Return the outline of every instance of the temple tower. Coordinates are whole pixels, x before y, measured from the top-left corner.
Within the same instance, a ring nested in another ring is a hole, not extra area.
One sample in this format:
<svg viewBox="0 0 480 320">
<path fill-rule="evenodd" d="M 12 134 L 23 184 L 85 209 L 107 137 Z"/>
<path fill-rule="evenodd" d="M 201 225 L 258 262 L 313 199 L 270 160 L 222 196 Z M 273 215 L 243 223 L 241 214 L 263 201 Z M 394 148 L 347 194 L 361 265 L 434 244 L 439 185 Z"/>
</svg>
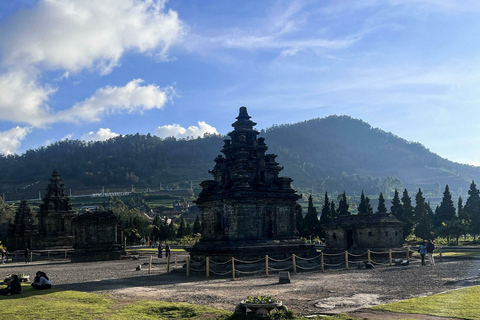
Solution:
<svg viewBox="0 0 480 320">
<path fill-rule="evenodd" d="M 7 248 L 12 251 L 15 250 L 22 250 L 26 248 L 26 247 L 31 248 L 38 235 L 38 227 L 35 223 L 34 213 L 32 209 L 24 198 L 20 203 L 18 208 L 16 212 L 14 224 L 11 227 L 9 234 L 7 238 Z"/>
<path fill-rule="evenodd" d="M 62 248 L 69 247 L 73 247 L 74 243 L 74 231 L 72 222 L 76 214 L 72 207 L 69 197 L 65 193 L 65 187 L 57 170 L 54 170 L 49 184 L 46 189 L 46 193 L 42 201 L 38 215 L 39 225 L 39 237 L 38 242 L 33 244 L 33 248 L 42 249 L 56 247 Z"/>
<path fill-rule="evenodd" d="M 215 166 L 210 172 L 214 179 L 201 182 L 202 190 L 196 202 L 202 213 L 202 239 L 190 249 L 192 257 L 212 256 L 228 258 L 230 256 L 261 256 L 266 254 L 281 257 L 293 254 L 306 255 L 312 248 L 299 240 L 296 231 L 295 214 L 296 202 L 300 197 L 291 186 L 292 179 L 278 176 L 282 169 L 276 161 L 276 155 L 266 153 L 268 148 L 263 138 L 257 138 L 259 132 L 253 128 L 257 124 L 252 121 L 245 107 L 241 107 L 238 116 L 232 126 L 234 130 L 227 135 L 231 138 L 225 140 L 221 155 L 215 157 Z"/>
</svg>

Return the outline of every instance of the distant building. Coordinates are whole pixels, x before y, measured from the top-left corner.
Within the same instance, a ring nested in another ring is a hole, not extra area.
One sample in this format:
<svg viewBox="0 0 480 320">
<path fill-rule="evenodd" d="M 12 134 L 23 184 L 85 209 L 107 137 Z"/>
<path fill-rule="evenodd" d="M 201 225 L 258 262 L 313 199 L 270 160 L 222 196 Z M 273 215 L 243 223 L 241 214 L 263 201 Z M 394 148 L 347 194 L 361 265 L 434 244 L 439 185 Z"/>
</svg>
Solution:
<svg viewBox="0 0 480 320">
<path fill-rule="evenodd" d="M 373 214 L 369 215 L 356 215 L 340 216 L 323 225 L 325 232 L 326 252 L 339 252 L 348 250 L 350 252 L 358 252 L 362 253 L 369 249 L 380 251 L 384 249 L 397 248 L 402 247 L 404 239 L 403 234 L 403 229 L 404 223 L 397 219 L 392 214 Z"/>
</svg>

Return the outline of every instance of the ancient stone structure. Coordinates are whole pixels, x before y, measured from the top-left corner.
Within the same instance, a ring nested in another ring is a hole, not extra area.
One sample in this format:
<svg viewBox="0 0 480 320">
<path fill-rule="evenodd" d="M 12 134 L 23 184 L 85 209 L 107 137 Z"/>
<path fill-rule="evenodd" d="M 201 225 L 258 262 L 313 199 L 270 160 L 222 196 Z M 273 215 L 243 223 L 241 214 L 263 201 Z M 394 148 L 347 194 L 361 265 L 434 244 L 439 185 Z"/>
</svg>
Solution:
<svg viewBox="0 0 480 320">
<path fill-rule="evenodd" d="M 325 239 L 326 243 L 325 252 L 339 252 L 347 250 L 353 253 L 363 253 L 370 249 L 377 251 L 382 251 L 394 248 L 399 248 L 403 246 L 403 223 L 390 214 L 373 214 L 371 215 L 357 215 L 339 216 L 328 223 L 323 225 L 326 235 Z"/>
<path fill-rule="evenodd" d="M 253 127 L 257 124 L 250 120 L 246 107 L 241 107 L 236 121 L 232 125 L 234 130 L 228 134 L 231 139 L 225 139 L 222 154 L 215 158 L 215 168 L 210 171 L 214 179 L 201 182 L 202 190 L 196 202 L 202 213 L 202 239 L 189 249 L 192 259 L 203 258 L 207 256 L 217 259 L 227 259 L 233 256 L 253 259 L 267 255 L 274 258 L 282 258 L 289 257 L 293 254 L 304 256 L 315 254 L 314 246 L 303 243 L 297 236 L 295 217 L 296 202 L 300 197 L 291 186 L 292 179 L 285 177 L 279 177 L 279 173 L 283 168 L 275 161 L 276 155 L 266 153 L 267 147 L 263 138 L 257 138 L 258 132 Z"/>
<path fill-rule="evenodd" d="M 98 212 L 85 211 L 74 218 L 75 232 L 75 251 L 71 259 L 72 262 L 98 261 L 119 259 L 126 254 L 122 239 L 123 239 L 123 233 L 119 219 L 114 214 L 112 211 Z"/>
<path fill-rule="evenodd" d="M 57 170 L 54 170 L 49 184 L 46 189 L 46 193 L 44 197 L 38 213 L 39 229 L 39 237 L 33 244 L 33 249 L 72 248 L 74 244 L 74 232 L 72 222 L 77 213 L 72 208 L 69 197 L 65 193 L 65 187 Z"/>
<path fill-rule="evenodd" d="M 23 199 L 20 203 L 18 208 L 16 212 L 14 223 L 10 228 L 9 233 L 7 237 L 7 248 L 11 251 L 20 250 L 24 250 L 26 247 L 31 248 L 38 235 L 38 227 L 35 222 L 34 212 L 25 199 Z"/>
</svg>

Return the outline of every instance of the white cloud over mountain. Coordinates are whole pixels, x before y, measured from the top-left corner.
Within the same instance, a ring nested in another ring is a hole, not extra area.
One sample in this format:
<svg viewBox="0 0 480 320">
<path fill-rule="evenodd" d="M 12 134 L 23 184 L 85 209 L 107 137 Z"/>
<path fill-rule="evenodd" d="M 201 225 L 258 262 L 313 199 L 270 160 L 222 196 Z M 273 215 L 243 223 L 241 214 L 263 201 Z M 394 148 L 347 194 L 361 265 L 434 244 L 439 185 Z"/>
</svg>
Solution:
<svg viewBox="0 0 480 320">
<path fill-rule="evenodd" d="M 120 135 L 118 133 L 112 132 L 110 128 L 100 128 L 97 132 L 89 131 L 91 132 L 82 135 L 80 139 L 87 141 L 105 141 L 109 139 Z"/>
<path fill-rule="evenodd" d="M 31 132 L 32 129 L 28 127 L 21 127 L 17 126 L 17 127 L 11 129 L 7 131 L 0 132 L 0 154 L 12 154 L 16 153 L 21 144 L 21 141 L 25 139 L 26 135 Z"/>
<path fill-rule="evenodd" d="M 190 126 L 186 129 L 178 124 L 160 126 L 155 130 L 154 134 L 161 138 L 171 137 L 180 138 L 186 138 L 188 137 L 193 138 L 202 137 L 205 133 L 214 134 L 218 134 L 216 128 L 210 125 L 203 121 L 199 121 L 198 126 Z"/>
</svg>

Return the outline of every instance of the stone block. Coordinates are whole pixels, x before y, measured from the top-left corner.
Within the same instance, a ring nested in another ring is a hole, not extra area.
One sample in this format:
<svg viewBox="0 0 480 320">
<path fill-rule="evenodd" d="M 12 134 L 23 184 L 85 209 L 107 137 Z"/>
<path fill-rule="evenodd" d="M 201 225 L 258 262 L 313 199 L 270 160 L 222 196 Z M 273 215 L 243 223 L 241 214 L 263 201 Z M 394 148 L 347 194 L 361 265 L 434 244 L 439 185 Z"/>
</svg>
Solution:
<svg viewBox="0 0 480 320">
<path fill-rule="evenodd" d="M 290 272 L 286 271 L 281 271 L 278 273 L 279 277 L 279 283 L 290 283 Z"/>
</svg>

